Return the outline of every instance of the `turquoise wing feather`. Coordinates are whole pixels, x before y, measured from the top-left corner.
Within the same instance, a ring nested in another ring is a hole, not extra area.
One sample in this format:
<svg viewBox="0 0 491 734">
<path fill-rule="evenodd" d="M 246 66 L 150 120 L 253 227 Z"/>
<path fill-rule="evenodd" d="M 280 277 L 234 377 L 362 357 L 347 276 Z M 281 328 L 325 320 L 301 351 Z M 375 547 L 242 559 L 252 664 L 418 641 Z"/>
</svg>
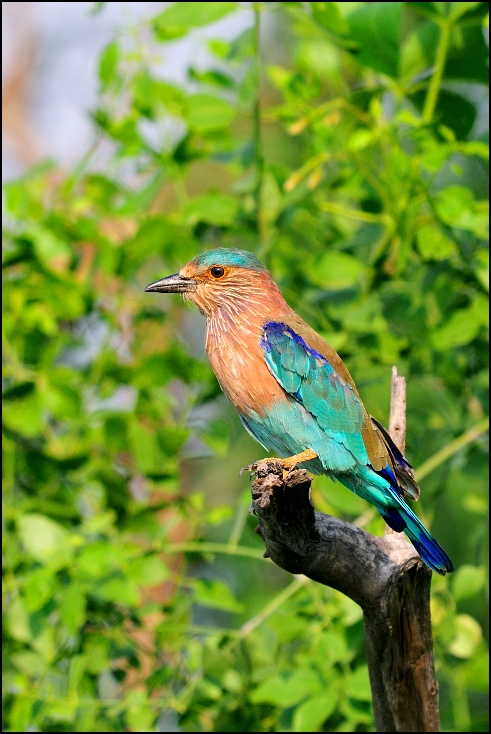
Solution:
<svg viewBox="0 0 491 734">
<path fill-rule="evenodd" d="M 337 373 L 326 357 L 314 350 L 290 327 L 284 323 L 268 322 L 265 326 L 261 344 L 269 370 L 285 391 L 301 404 L 310 415 L 314 417 L 317 425 L 331 440 L 343 445 L 360 464 L 365 465 L 369 463 L 367 452 L 362 436 L 362 426 L 364 418 L 364 409 L 352 386 Z"/>
</svg>

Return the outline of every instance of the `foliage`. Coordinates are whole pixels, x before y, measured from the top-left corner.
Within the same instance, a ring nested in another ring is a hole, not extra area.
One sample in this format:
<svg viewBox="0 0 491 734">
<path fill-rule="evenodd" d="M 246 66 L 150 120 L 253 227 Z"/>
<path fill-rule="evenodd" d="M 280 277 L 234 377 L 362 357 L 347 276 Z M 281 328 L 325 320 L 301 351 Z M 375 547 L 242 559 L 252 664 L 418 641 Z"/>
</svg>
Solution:
<svg viewBox="0 0 491 734">
<path fill-rule="evenodd" d="M 408 456 L 425 476 L 419 510 L 458 568 L 453 578 L 433 578 L 433 621 L 444 730 L 486 731 L 487 647 L 485 642 L 486 476 L 485 418 L 488 266 L 486 188 L 487 137 L 475 134 L 476 98 L 487 78 L 487 47 L 482 33 L 486 3 L 180 3 L 115 38 L 101 54 L 95 144 L 74 171 L 64 172 L 48 161 L 4 187 L 4 469 L 5 503 L 4 584 L 6 647 L 4 730 L 10 731 L 370 731 L 373 725 L 360 609 L 341 595 L 299 577 L 293 580 L 262 558 L 262 545 L 247 514 L 247 481 L 235 478 L 239 466 L 260 456 L 225 403 L 200 348 L 202 322 L 173 299 L 143 293 L 144 285 L 178 268 L 199 250 L 218 245 L 251 248 L 268 264 L 291 305 L 341 352 L 371 413 L 387 422 L 391 364 L 408 377 Z M 172 59 L 172 42 L 222 18 L 240 12 L 245 30 L 230 42 L 217 38 L 208 43 L 214 61 L 205 68 L 190 68 L 188 83 L 180 87 L 165 80 L 159 58 Z M 383 526 L 360 499 L 322 477 L 315 480 L 316 507 L 381 532 Z"/>
</svg>

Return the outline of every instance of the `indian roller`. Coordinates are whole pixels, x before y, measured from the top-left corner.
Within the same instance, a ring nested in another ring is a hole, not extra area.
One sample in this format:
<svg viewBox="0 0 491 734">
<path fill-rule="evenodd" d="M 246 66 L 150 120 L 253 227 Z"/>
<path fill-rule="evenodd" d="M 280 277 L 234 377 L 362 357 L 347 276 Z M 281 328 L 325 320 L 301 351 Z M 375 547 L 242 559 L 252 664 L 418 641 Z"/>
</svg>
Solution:
<svg viewBox="0 0 491 734">
<path fill-rule="evenodd" d="M 290 308 L 266 267 L 252 253 L 237 249 L 216 248 L 198 255 L 176 273 L 153 282 L 145 290 L 149 292 L 178 293 L 191 302 L 206 316 L 205 347 L 212 367 L 222 389 L 236 409 L 245 428 L 264 448 L 282 457 L 284 468 L 290 469 L 297 465 L 315 474 L 324 474 L 341 483 L 374 506 L 393 530 L 405 533 L 427 566 L 442 575 L 455 569 L 451 560 L 405 501 L 419 498 L 419 489 L 411 466 L 380 423 L 367 413 L 350 373 L 334 349 Z"/>
</svg>

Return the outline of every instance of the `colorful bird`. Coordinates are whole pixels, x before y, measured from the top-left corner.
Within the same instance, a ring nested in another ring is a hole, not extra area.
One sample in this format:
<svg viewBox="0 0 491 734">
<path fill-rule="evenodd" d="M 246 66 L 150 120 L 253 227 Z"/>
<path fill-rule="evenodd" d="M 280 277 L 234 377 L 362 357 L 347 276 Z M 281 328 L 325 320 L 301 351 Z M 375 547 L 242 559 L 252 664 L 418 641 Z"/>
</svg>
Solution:
<svg viewBox="0 0 491 734">
<path fill-rule="evenodd" d="M 451 560 L 409 507 L 405 499 L 418 499 L 419 490 L 411 467 L 383 427 L 366 412 L 350 373 L 336 351 L 289 307 L 265 266 L 250 252 L 234 249 L 217 248 L 196 256 L 177 273 L 150 284 L 145 290 L 150 292 L 179 293 L 197 306 L 206 317 L 206 351 L 221 388 L 235 407 L 246 430 L 264 447 L 282 457 L 286 470 L 298 465 L 316 474 L 324 474 L 340 482 L 374 506 L 393 530 L 405 533 L 427 565 L 441 575 L 455 570 Z"/>
</svg>

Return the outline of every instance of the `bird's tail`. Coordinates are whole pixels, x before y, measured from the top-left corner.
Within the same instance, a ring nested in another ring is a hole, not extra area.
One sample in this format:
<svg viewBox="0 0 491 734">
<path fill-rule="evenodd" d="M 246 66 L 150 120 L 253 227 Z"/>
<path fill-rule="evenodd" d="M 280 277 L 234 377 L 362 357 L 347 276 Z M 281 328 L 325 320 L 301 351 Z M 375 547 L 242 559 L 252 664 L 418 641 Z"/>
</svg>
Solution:
<svg viewBox="0 0 491 734">
<path fill-rule="evenodd" d="M 396 476 L 388 464 L 382 471 L 374 471 L 370 466 L 358 467 L 357 471 L 352 473 L 336 474 L 336 477 L 356 494 L 374 505 L 389 526 L 396 532 L 404 532 L 428 567 L 442 575 L 455 570 L 452 561 L 408 505 L 403 496 L 403 491 L 399 485 Z"/>
<path fill-rule="evenodd" d="M 418 552 L 424 562 L 434 571 L 442 575 L 455 570 L 452 561 L 427 529 L 402 498 L 399 498 L 399 507 L 376 507 L 388 525 L 397 532 L 404 532 Z"/>
</svg>

